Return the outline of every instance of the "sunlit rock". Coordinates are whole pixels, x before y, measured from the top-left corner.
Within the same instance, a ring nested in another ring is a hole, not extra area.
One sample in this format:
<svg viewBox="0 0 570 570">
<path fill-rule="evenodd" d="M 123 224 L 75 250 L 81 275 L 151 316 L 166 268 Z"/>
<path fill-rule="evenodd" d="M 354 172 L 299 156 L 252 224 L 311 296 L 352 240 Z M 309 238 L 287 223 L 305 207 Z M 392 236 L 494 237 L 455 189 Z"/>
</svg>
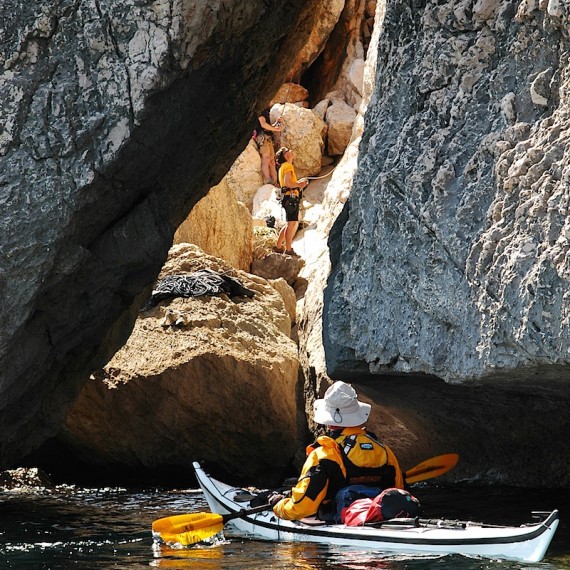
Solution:
<svg viewBox="0 0 570 570">
<path fill-rule="evenodd" d="M 232 268 L 222 261 L 202 253 L 197 247 L 181 244 L 173 248 L 161 276 L 191 272 L 205 268 L 220 272 L 227 272 L 255 293 L 254 298 L 219 296 L 176 298 L 140 314 L 128 343 L 86 384 L 67 419 L 61 438 L 87 464 L 129 468 L 157 469 L 166 466 L 190 469 L 193 460 L 200 459 L 212 462 L 238 477 L 277 483 L 296 445 L 296 417 L 297 349 L 291 338 L 291 308 L 286 309 L 286 285 L 278 282 L 277 289 L 265 280 Z"/>
<path fill-rule="evenodd" d="M 251 263 L 253 246 L 252 233 L 253 224 L 251 215 L 247 209 L 242 203 L 237 201 L 235 194 L 229 189 L 225 177 L 220 184 L 210 190 L 208 194 L 198 202 L 188 217 L 179 227 L 174 238 L 174 243 L 189 243 L 197 245 L 206 253 L 215 257 L 222 258 L 236 268 L 248 271 Z"/>
<path fill-rule="evenodd" d="M 283 299 L 287 311 L 293 324 L 296 323 L 296 299 L 295 292 L 292 287 L 288 284 L 286 280 L 279 276 L 277 279 L 270 279 L 269 281 L 272 286 L 279 292 Z"/>
<path fill-rule="evenodd" d="M 251 272 L 269 280 L 280 278 L 284 279 L 289 285 L 294 286 L 298 278 L 300 270 L 306 264 L 302 257 L 272 252 L 262 258 L 254 259 L 251 266 Z"/>
<path fill-rule="evenodd" d="M 351 138 L 353 126 L 356 118 L 356 111 L 342 100 L 332 99 L 332 104 L 327 108 L 326 115 L 326 122 L 328 126 L 327 133 L 327 154 L 330 156 L 342 155 L 344 152 Z"/>
<path fill-rule="evenodd" d="M 256 143 L 251 139 L 224 177 L 224 181 L 227 185 L 235 194 L 238 200 L 244 203 L 251 213 L 253 203 L 253 198 L 260 187 L 263 186 L 263 179 L 261 169 L 261 158 Z"/>
<path fill-rule="evenodd" d="M 324 150 L 324 142 L 327 126 L 312 110 L 299 107 L 293 104 L 285 104 L 284 106 L 275 105 L 273 109 L 280 108 L 284 126 L 281 136 L 281 145 L 293 149 L 295 153 L 295 170 L 298 177 L 313 176 L 319 173 L 321 168 L 321 161 Z"/>
<path fill-rule="evenodd" d="M 0 473 L 0 490 L 5 491 L 20 492 L 24 492 L 28 493 L 41 490 L 47 488 L 52 488 L 54 485 L 47 474 L 40 469 L 36 468 L 19 468 L 12 470 L 7 470 Z"/>
<path fill-rule="evenodd" d="M 286 222 L 285 217 L 285 213 L 281 205 L 279 198 L 281 194 L 280 190 L 271 184 L 267 184 L 258 189 L 254 197 L 252 211 L 253 219 L 266 221 L 266 218 L 273 217 L 275 221 L 274 227 L 280 229 Z"/>
<path fill-rule="evenodd" d="M 301 85 L 295 83 L 287 82 L 282 85 L 270 103 L 271 108 L 276 104 L 293 103 L 293 104 L 303 102 L 307 100 L 309 96 L 308 90 Z"/>
</svg>

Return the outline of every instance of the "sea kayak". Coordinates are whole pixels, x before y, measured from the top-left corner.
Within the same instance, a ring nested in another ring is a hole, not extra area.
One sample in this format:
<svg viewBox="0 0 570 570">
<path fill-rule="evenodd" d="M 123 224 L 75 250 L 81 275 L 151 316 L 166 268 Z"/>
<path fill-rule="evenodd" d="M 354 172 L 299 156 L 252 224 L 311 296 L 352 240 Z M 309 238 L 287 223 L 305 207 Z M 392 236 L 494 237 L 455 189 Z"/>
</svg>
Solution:
<svg viewBox="0 0 570 570">
<path fill-rule="evenodd" d="M 280 519 L 271 510 L 234 517 L 229 522 L 241 535 L 256 539 L 296 542 L 310 542 L 358 548 L 381 553 L 452 554 L 529 562 L 537 562 L 543 559 L 559 523 L 558 511 L 534 513 L 540 521 L 519 526 L 490 525 L 476 522 L 439 519 L 395 519 L 372 525 L 352 527 L 341 524 L 328 524 L 315 521 L 289 521 Z M 193 462 L 196 477 L 212 512 L 221 515 L 233 515 L 251 508 L 248 500 L 244 501 L 244 490 L 221 482 L 209 476 L 198 463 Z"/>
</svg>

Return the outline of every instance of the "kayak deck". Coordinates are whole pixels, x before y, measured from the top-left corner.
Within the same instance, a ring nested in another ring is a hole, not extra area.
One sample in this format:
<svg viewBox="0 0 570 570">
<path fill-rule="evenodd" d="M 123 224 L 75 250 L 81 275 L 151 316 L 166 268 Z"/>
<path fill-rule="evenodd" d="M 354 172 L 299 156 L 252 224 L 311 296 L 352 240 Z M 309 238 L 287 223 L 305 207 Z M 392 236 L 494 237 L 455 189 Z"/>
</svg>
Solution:
<svg viewBox="0 0 570 570">
<path fill-rule="evenodd" d="M 498 559 L 505 559 L 529 562 L 538 562 L 544 557 L 559 523 L 558 510 L 547 513 L 542 521 L 517 527 L 488 525 L 472 522 L 461 522 L 448 520 L 396 519 L 384 523 L 379 526 L 366 526 L 352 527 L 341 524 L 311 524 L 301 521 L 289 521 L 277 518 L 270 510 L 233 519 L 229 524 L 245 535 L 259 539 L 295 542 L 313 542 L 359 548 L 364 548 L 369 551 L 392 553 L 437 554 L 458 554 Z M 212 512 L 221 515 L 235 513 L 250 508 L 249 502 L 237 501 L 244 491 L 211 478 L 196 461 L 194 467 L 197 479 Z"/>
</svg>

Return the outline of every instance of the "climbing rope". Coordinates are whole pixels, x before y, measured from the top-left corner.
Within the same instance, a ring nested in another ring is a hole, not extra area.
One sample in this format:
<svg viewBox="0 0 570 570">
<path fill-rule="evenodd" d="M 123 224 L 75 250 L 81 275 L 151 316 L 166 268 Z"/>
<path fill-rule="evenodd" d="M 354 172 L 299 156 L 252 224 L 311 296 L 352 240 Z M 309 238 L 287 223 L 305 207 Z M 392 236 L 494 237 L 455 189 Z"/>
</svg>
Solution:
<svg viewBox="0 0 570 570">
<path fill-rule="evenodd" d="M 224 273 L 218 273 L 212 270 L 204 269 L 192 273 L 167 276 L 160 280 L 153 289 L 150 299 L 145 304 L 141 310 L 147 310 L 155 306 L 160 302 L 164 300 L 176 297 L 196 297 L 208 295 L 212 296 L 225 293 L 231 296 L 241 296 L 254 297 L 254 292 L 244 287 L 242 283 L 236 279 Z"/>
<path fill-rule="evenodd" d="M 311 177 L 304 177 L 308 180 L 317 180 L 325 178 L 331 175 L 338 165 L 337 163 L 327 174 L 321 176 Z"/>
</svg>

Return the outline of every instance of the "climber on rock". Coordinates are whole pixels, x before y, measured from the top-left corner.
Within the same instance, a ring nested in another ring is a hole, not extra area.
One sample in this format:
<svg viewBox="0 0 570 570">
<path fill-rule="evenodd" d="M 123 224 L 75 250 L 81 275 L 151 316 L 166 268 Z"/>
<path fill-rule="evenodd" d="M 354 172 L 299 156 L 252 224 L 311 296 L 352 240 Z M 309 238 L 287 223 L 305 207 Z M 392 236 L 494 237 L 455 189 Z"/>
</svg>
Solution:
<svg viewBox="0 0 570 570">
<path fill-rule="evenodd" d="M 276 162 L 279 167 L 279 184 L 281 188 L 282 196 L 281 204 L 285 211 L 286 215 L 286 224 L 281 230 L 277 239 L 275 250 L 277 252 L 295 256 L 299 256 L 292 248 L 292 242 L 297 230 L 299 223 L 299 212 L 302 196 L 302 192 L 307 186 L 309 182 L 305 178 L 297 179 L 293 163 L 295 156 L 294 152 L 290 149 L 286 147 L 281 147 L 276 154 Z"/>
</svg>

